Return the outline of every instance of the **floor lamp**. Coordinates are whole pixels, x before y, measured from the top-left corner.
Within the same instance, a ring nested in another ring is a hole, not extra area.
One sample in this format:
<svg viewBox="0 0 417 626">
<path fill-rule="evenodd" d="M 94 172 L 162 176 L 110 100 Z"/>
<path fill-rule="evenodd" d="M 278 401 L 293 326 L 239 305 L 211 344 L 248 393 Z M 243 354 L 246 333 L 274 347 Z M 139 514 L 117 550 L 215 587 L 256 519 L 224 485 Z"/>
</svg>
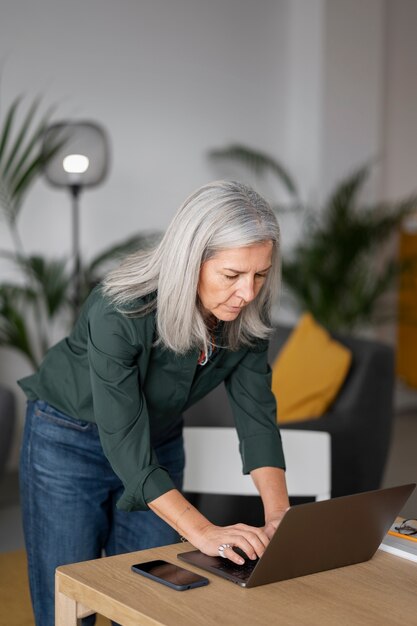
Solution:
<svg viewBox="0 0 417 626">
<path fill-rule="evenodd" d="M 108 170 L 109 152 L 107 136 L 103 128 L 96 123 L 84 121 L 67 121 L 50 125 L 43 136 L 43 154 L 47 155 L 53 152 L 53 157 L 45 159 L 44 174 L 46 179 L 53 187 L 66 188 L 70 192 L 72 203 L 72 244 L 73 266 L 73 299 L 74 315 L 76 316 L 79 310 L 81 293 L 81 266 L 80 243 L 79 209 L 80 195 L 83 190 L 97 186 L 105 179 Z"/>
</svg>

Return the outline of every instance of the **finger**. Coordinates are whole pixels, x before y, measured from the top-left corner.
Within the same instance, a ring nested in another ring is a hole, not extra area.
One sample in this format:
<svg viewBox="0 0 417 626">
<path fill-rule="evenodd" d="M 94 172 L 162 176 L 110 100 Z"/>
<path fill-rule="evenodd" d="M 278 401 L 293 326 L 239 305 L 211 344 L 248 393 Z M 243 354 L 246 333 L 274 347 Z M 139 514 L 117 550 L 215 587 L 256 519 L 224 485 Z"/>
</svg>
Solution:
<svg viewBox="0 0 417 626">
<path fill-rule="evenodd" d="M 259 540 L 255 534 L 249 532 L 241 531 L 240 535 L 235 535 L 233 539 L 233 544 L 242 550 L 246 555 L 249 559 L 253 560 L 262 556 L 265 550 L 264 544 Z M 232 543 L 230 540 L 229 543 Z"/>
<path fill-rule="evenodd" d="M 237 564 L 244 564 L 245 560 L 243 557 L 247 557 L 251 559 L 256 559 L 257 555 L 249 541 L 241 535 L 233 534 L 235 535 L 227 535 L 227 539 L 223 536 L 223 543 L 218 546 L 218 554 L 222 557 L 227 558 Z M 241 553 L 236 552 L 234 548 L 240 549 Z"/>
<path fill-rule="evenodd" d="M 250 547 L 249 551 L 245 550 L 246 553 L 249 558 L 252 559 L 260 558 L 263 554 L 266 548 L 265 542 L 260 540 L 257 534 L 250 532 L 244 535 L 245 540 L 249 543 Z M 261 535 L 266 538 L 266 544 L 270 542 L 265 532 Z"/>
<path fill-rule="evenodd" d="M 238 530 L 247 537 L 247 533 L 250 533 L 250 535 L 255 535 L 259 541 L 263 544 L 264 548 L 269 544 L 269 538 L 267 534 L 264 529 L 243 524 L 236 524 L 233 528 L 234 530 Z"/>
<path fill-rule="evenodd" d="M 226 545 L 230 545 L 230 547 L 225 548 L 221 555 L 226 558 L 235 563 L 239 565 L 243 565 L 245 563 L 245 559 L 236 552 L 233 548 L 236 547 L 240 547 L 236 541 L 232 544 L 232 543 Z M 242 547 L 241 549 L 246 553 L 244 549 Z"/>
<path fill-rule="evenodd" d="M 264 548 L 265 549 L 269 542 L 269 538 L 267 533 L 266 533 L 264 528 L 258 528 L 255 526 L 248 526 L 245 524 L 238 524 L 232 529 L 238 530 L 240 534 L 247 538 L 252 537 L 256 537 L 257 540 L 261 542 Z"/>
</svg>

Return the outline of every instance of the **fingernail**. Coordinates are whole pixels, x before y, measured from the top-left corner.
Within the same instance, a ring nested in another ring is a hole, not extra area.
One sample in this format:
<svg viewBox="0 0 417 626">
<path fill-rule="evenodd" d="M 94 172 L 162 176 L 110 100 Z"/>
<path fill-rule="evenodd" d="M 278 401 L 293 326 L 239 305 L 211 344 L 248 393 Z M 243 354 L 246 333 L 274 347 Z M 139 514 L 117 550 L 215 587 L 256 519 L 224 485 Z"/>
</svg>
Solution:
<svg viewBox="0 0 417 626">
<path fill-rule="evenodd" d="M 241 557 L 238 561 L 239 564 L 244 564 L 244 559 L 242 558 Z"/>
</svg>

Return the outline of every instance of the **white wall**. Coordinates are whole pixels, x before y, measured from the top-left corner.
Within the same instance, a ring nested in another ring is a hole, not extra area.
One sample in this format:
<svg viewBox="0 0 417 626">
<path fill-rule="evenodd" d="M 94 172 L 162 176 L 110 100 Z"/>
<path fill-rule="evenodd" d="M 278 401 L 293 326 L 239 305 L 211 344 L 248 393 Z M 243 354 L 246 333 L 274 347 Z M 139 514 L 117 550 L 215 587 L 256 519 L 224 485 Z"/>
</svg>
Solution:
<svg viewBox="0 0 417 626">
<path fill-rule="evenodd" d="M 320 190 L 325 197 L 330 192 L 335 181 L 339 181 L 356 168 L 370 161 L 383 158 L 384 89 L 386 76 L 385 39 L 386 31 L 385 0 L 367 0 L 363 2 L 359 0 L 327 0 L 327 9 L 325 19 L 325 41 L 323 115 L 323 157 Z M 375 172 L 368 192 L 375 200 L 380 194 L 380 176 Z"/>
<path fill-rule="evenodd" d="M 288 152 L 287 156 L 290 169 L 296 176 L 301 196 L 306 202 L 314 202 L 319 199 L 320 185 L 322 174 L 323 144 L 323 108 L 325 72 L 324 62 L 326 53 L 325 27 L 326 7 L 326 0 L 292 0 L 288 10 L 289 50 L 289 58 L 286 97 L 287 107 L 286 113 L 287 121 L 286 127 Z"/>
<path fill-rule="evenodd" d="M 384 157 L 384 196 L 391 198 L 397 198 L 417 191 L 417 82 L 416 78 L 417 66 L 417 43 L 415 33 L 415 27 L 417 23 L 417 3 L 413 0 L 392 0 L 387 3 L 387 40 L 385 102 L 386 102 L 384 132 L 385 153 Z"/>
<path fill-rule="evenodd" d="M 370 159 L 381 156 L 383 137 L 382 129 L 384 110 L 385 60 L 385 0 L 291 0 L 288 11 L 289 53 L 289 70 L 287 80 L 287 156 L 290 166 L 300 180 L 302 196 L 310 202 L 319 203 L 323 201 L 336 183 L 352 170 Z"/>
<path fill-rule="evenodd" d="M 213 176 L 205 155 L 207 149 L 236 138 L 271 148 L 279 144 L 283 135 L 282 94 L 279 87 L 285 66 L 283 61 L 285 50 L 285 23 L 280 17 L 286 6 L 286 1 L 262 0 L 255 5 L 251 0 L 159 0 L 123 1 L 97 0 L 64 2 L 53 0 L 2 0 L 0 26 L 0 58 L 6 59 L 2 83 L 3 101 L 22 91 L 30 96 L 42 92 L 48 101 L 61 103 L 58 114 L 94 119 L 104 124 L 110 134 L 113 155 L 109 181 L 102 187 L 84 196 L 82 213 L 83 247 L 86 255 L 138 228 L 164 227 L 180 201 L 195 188 Z M 28 200 L 22 229 L 24 238 L 35 249 L 43 249 L 42 224 L 50 224 L 52 235 L 47 243 L 50 252 L 59 252 L 68 247 L 69 202 L 63 193 L 47 189 L 41 182 Z"/>
</svg>

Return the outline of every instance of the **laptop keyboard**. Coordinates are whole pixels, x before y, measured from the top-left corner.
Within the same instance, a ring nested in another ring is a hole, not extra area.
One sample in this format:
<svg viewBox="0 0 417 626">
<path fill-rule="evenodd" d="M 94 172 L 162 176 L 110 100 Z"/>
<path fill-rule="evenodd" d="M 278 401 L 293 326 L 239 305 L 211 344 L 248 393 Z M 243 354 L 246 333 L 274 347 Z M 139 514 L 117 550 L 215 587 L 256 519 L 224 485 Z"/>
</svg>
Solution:
<svg viewBox="0 0 417 626">
<path fill-rule="evenodd" d="M 237 565 L 229 560 L 224 558 L 220 564 L 216 566 L 216 569 L 226 572 L 231 575 L 243 581 L 247 580 L 255 567 L 257 565 L 258 559 L 254 560 L 247 560 L 244 565 Z"/>
</svg>

